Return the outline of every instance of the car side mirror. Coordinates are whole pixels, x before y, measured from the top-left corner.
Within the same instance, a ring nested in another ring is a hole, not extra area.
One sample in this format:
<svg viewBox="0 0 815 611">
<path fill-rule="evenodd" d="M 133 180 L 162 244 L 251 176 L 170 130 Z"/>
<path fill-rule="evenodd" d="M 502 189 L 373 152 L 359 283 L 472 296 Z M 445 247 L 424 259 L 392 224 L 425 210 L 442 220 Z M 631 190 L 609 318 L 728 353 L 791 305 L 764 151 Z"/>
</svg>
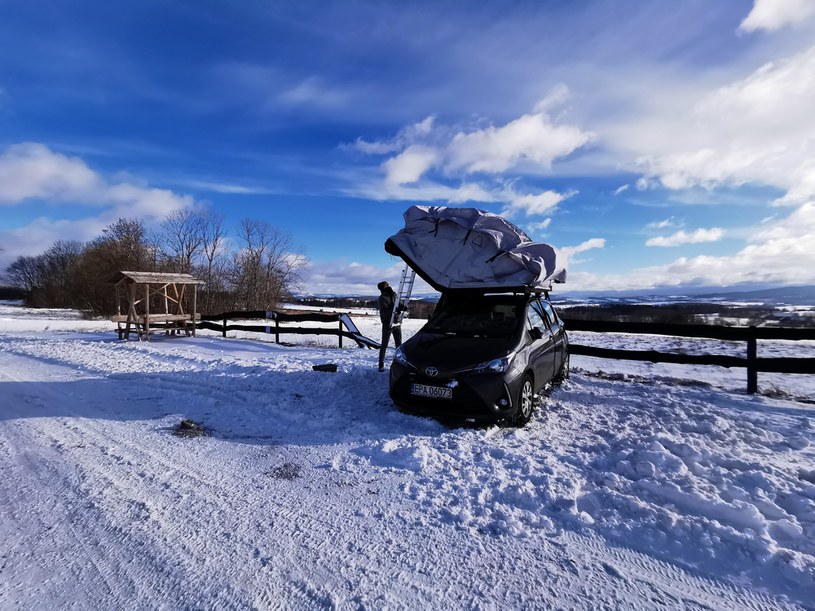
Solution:
<svg viewBox="0 0 815 611">
<path fill-rule="evenodd" d="M 538 340 L 543 339 L 544 335 L 543 336 L 543 331 L 538 327 L 533 327 L 530 332 L 531 335 L 534 340 Z"/>
</svg>

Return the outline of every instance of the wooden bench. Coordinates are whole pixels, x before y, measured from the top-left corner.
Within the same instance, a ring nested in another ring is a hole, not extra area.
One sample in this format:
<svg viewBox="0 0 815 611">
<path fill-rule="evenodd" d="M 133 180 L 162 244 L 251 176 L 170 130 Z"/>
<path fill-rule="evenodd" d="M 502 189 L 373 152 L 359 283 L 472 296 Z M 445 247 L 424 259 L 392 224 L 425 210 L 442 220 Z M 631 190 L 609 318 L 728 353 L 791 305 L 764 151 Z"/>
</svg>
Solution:
<svg viewBox="0 0 815 611">
<path fill-rule="evenodd" d="M 119 339 L 128 339 L 131 332 L 137 333 L 140 338 L 148 338 L 150 333 L 162 330 L 168 335 L 173 335 L 182 331 L 188 336 L 194 333 L 195 323 L 191 314 L 174 314 L 157 313 L 146 315 L 137 315 L 134 319 L 125 314 L 113 315 L 110 320 L 117 323 L 117 331 Z M 195 314 L 195 321 L 200 320 L 200 314 Z M 129 325 L 133 325 L 132 332 Z"/>
</svg>

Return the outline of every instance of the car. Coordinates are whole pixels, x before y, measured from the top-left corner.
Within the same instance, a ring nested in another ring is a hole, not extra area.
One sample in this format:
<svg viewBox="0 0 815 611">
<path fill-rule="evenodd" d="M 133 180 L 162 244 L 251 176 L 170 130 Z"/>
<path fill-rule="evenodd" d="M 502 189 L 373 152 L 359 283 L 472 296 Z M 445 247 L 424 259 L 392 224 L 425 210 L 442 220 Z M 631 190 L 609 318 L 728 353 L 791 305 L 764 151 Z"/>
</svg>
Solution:
<svg viewBox="0 0 815 611">
<path fill-rule="evenodd" d="M 416 334 L 397 348 L 390 370 L 389 393 L 393 402 L 404 411 L 475 423 L 507 423 L 522 426 L 531 419 L 537 393 L 548 384 L 562 382 L 569 373 L 569 343 L 564 324 L 550 303 L 546 292 L 521 289 L 507 292 L 492 293 L 463 290 L 444 292 L 431 318 Z"/>
</svg>

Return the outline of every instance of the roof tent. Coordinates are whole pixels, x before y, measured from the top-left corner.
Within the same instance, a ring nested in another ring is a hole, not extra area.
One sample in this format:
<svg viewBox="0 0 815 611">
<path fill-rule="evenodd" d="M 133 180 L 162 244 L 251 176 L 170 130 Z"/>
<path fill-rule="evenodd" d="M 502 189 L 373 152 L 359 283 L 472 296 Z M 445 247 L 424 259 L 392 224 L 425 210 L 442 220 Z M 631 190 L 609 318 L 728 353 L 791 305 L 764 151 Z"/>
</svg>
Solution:
<svg viewBox="0 0 815 611">
<path fill-rule="evenodd" d="M 552 283 L 565 283 L 566 271 L 552 245 L 533 241 L 519 228 L 500 216 L 473 208 L 457 208 L 426 206 L 413 206 L 404 212 L 405 227 L 385 241 L 385 251 L 399 257 L 433 288 L 440 292 L 457 289 L 476 289 L 484 291 L 495 291 L 519 289 L 549 289 Z"/>
</svg>

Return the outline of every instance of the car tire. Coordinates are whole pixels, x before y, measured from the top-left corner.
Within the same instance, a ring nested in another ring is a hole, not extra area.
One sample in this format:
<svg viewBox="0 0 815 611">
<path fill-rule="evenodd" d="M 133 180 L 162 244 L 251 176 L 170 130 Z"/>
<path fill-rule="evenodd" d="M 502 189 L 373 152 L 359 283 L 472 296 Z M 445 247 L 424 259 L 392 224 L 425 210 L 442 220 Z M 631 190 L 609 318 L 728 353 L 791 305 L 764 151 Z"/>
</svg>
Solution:
<svg viewBox="0 0 815 611">
<path fill-rule="evenodd" d="M 570 370 L 570 356 L 567 350 L 561 368 L 553 380 L 553 384 L 557 385 L 561 384 L 568 379 Z"/>
<path fill-rule="evenodd" d="M 515 426 L 524 426 L 531 418 L 534 407 L 534 398 L 535 394 L 532 377 L 528 373 L 523 377 L 518 394 L 517 403 L 517 409 L 514 421 Z"/>
</svg>

